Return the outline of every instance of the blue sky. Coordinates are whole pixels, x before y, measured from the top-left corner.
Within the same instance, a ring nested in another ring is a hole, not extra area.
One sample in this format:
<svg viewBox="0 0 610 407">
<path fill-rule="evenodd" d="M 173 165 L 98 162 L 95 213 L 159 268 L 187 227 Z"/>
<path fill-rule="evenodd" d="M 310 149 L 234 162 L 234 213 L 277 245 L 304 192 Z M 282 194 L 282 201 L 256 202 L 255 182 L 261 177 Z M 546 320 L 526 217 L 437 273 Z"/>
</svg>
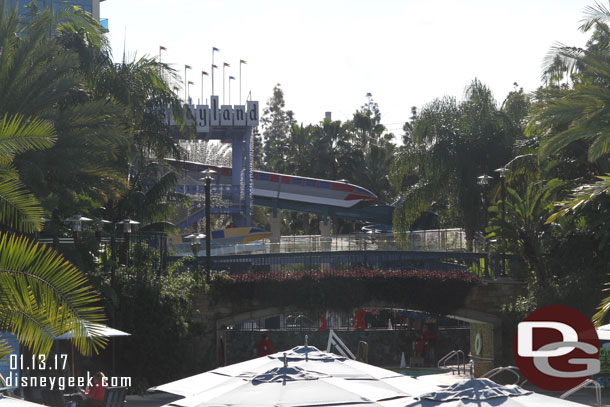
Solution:
<svg viewBox="0 0 610 407">
<path fill-rule="evenodd" d="M 222 63 L 230 63 L 225 75 L 238 78 L 231 85 L 231 103 L 238 104 L 239 59 L 248 61 L 242 68 L 242 99 L 251 91 L 254 99 L 265 105 L 276 83 L 280 83 L 285 93 L 286 107 L 294 111 L 297 120 L 306 124 L 321 121 L 325 111 L 332 111 L 334 119 L 346 120 L 364 103 L 366 92 L 371 92 L 381 109 L 383 123 L 397 134 L 410 115 L 410 106 L 422 106 L 437 97 L 448 95 L 461 98 L 466 86 L 476 77 L 489 86 L 500 104 L 515 82 L 530 92 L 540 85 L 541 63 L 554 42 L 582 46 L 587 38 L 577 30 L 585 7 L 594 4 L 593 0 L 376 0 L 281 0 L 107 0 L 101 3 L 101 17 L 109 19 L 110 40 L 115 58 L 121 58 L 125 42 L 127 55 L 158 55 L 160 44 L 167 48 L 161 57 L 183 75 L 185 63 L 194 67 L 187 75 L 195 84 L 190 87 L 190 95 L 195 100 L 201 97 L 201 70 L 210 71 L 212 46 L 221 49 L 216 55 L 215 93 L 222 97 Z M 205 98 L 211 93 L 211 82 L 208 77 L 204 83 Z"/>
</svg>

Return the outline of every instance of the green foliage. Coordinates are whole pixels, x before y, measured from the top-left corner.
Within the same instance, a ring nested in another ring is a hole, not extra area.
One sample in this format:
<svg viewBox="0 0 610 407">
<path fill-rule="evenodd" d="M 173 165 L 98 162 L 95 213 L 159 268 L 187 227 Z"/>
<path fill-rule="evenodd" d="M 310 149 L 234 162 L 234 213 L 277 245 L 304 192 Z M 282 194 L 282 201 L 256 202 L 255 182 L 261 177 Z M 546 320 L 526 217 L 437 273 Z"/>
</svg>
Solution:
<svg viewBox="0 0 610 407">
<path fill-rule="evenodd" d="M 302 309 L 320 312 L 329 309 L 350 311 L 365 304 L 375 301 L 399 307 L 425 310 L 445 314 L 460 307 L 467 291 L 472 287 L 480 284 L 480 279 L 475 275 L 459 271 L 449 272 L 444 271 L 406 270 L 385 271 L 381 270 L 351 269 L 322 272 L 318 271 L 302 271 L 290 273 L 281 272 L 260 274 L 223 275 L 211 281 L 211 294 L 218 300 L 238 302 L 257 300 L 268 306 L 292 306 Z M 429 296 L 432 291 L 435 295 Z"/>
<path fill-rule="evenodd" d="M 21 25 L 15 11 L 7 12 L 3 0 L 0 7 L 0 114 L 3 118 L 0 122 L 0 222 L 5 230 L 20 232 L 40 231 L 43 213 L 38 201 L 21 183 L 13 162 L 18 155 L 31 154 L 33 150 L 47 149 L 57 145 L 60 118 L 69 111 L 71 92 L 77 90 L 79 84 L 73 72 L 74 64 L 70 54 L 63 54 L 53 38 L 53 22 L 67 31 L 70 19 L 53 21 L 50 10 L 31 15 L 27 24 Z M 73 343 L 82 354 L 90 354 L 104 347 L 106 341 L 99 337 L 88 335 L 97 333 L 94 324 L 104 321 L 104 314 L 97 294 L 89 285 L 84 275 L 53 250 L 22 237 L 5 231 L 0 237 L 0 331 L 8 331 L 16 334 L 20 342 L 34 353 L 48 354 L 55 337 L 70 331 L 74 332 Z M 4 341 L 0 353 L 8 352 Z M 50 112 L 54 112 L 54 120 L 48 120 Z M 79 115 L 71 117 L 78 123 Z"/>
<path fill-rule="evenodd" d="M 83 354 L 97 353 L 106 343 L 106 339 L 101 337 L 88 338 L 87 334 L 95 333 L 90 324 L 103 322 L 104 318 L 99 297 L 88 284 L 85 276 L 52 250 L 21 237 L 2 235 L 0 242 L 0 327 L 17 334 L 19 341 L 29 348 L 34 354 L 46 354 L 51 348 L 54 337 L 59 336 L 68 331 L 74 331 L 74 345 Z"/>
<path fill-rule="evenodd" d="M 267 105 L 263 111 L 261 122 L 263 130 L 264 148 L 263 146 L 265 168 L 271 170 L 275 170 L 287 157 L 289 153 L 289 147 L 287 141 L 291 126 L 294 122 L 292 111 L 284 111 L 285 105 L 284 95 L 279 83 L 274 87 L 272 97 L 268 100 Z"/>
<path fill-rule="evenodd" d="M 169 267 L 166 274 L 160 275 L 154 262 L 159 253 L 136 246 L 131 260 L 133 264 L 128 267 L 119 267 L 116 271 L 114 286 L 107 289 L 114 291 L 116 298 L 116 305 L 110 302 L 108 306 L 114 316 L 113 325 L 133 335 L 122 342 L 118 363 L 123 368 L 123 374 L 144 380 L 147 386 L 163 383 L 193 373 L 197 367 L 192 365 L 192 357 L 186 350 L 194 334 L 199 333 L 200 327 L 190 321 L 192 306 L 191 291 L 196 285 L 193 275 L 182 261 Z M 110 270 L 100 270 L 98 276 L 109 284 L 110 280 Z"/>
<path fill-rule="evenodd" d="M 412 142 L 400 151 L 393 167 L 394 173 L 391 179 L 395 189 L 402 192 L 405 199 L 394 215 L 395 230 L 406 231 L 422 211 L 430 210 L 433 202 L 444 202 L 456 218 L 444 223 L 452 227 L 464 227 L 469 243 L 474 237 L 475 231 L 484 229 L 486 216 L 481 196 L 488 192 L 477 185 L 477 177 L 502 166 L 510 160 L 512 146 L 519 134 L 519 129 L 507 114 L 497 108 L 490 90 L 478 80 L 474 80 L 467 90 L 465 100 L 459 103 L 453 98 L 437 99 L 423 108 L 412 125 Z"/>
<path fill-rule="evenodd" d="M 490 221 L 490 225 L 487 229 L 488 238 L 498 238 L 502 242 L 510 242 L 513 250 L 521 255 L 528 263 L 534 272 L 538 282 L 542 285 L 546 284 L 548 277 L 548 266 L 545 260 L 546 254 L 547 241 L 554 238 L 549 234 L 556 225 L 548 223 L 547 219 L 555 210 L 554 204 L 557 197 L 567 186 L 566 182 L 556 179 L 527 184 L 524 188 L 518 191 L 506 185 L 506 202 L 498 201 L 496 205 L 489 208 L 489 212 L 495 215 Z"/>
</svg>

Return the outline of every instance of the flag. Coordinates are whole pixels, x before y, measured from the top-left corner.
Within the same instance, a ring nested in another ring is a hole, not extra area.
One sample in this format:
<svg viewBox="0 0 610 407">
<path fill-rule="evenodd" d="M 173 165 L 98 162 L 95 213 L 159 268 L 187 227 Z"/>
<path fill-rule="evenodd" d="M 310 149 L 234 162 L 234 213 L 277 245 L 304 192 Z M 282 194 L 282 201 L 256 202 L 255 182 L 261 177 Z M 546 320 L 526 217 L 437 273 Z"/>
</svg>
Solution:
<svg viewBox="0 0 610 407">
<path fill-rule="evenodd" d="M 213 48 L 213 53 L 215 51 L 220 52 L 220 50 L 218 48 L 214 47 Z"/>
<path fill-rule="evenodd" d="M 191 69 L 193 68 L 189 65 L 186 65 L 185 63 L 185 69 Z"/>
<path fill-rule="evenodd" d="M 216 68 L 217 70 L 218 66 L 216 65 L 212 65 L 212 68 Z"/>
<path fill-rule="evenodd" d="M 240 63 L 245 64 L 246 64 L 248 63 L 244 60 L 240 60 Z"/>
<path fill-rule="evenodd" d="M 235 77 L 231 76 L 229 76 L 230 81 L 231 79 L 235 80 Z"/>
<path fill-rule="evenodd" d="M 161 50 L 165 50 L 166 52 L 167 48 L 163 46 L 159 46 L 160 51 Z"/>
<path fill-rule="evenodd" d="M 225 62 L 223 64 L 224 67 L 230 67 L 230 64 L 229 64 Z"/>
<path fill-rule="evenodd" d="M 194 85 L 194 82 L 190 81 L 188 81 L 189 86 L 190 85 Z"/>
<path fill-rule="evenodd" d="M 202 75 L 209 76 L 209 74 L 207 72 L 203 71 L 201 71 Z"/>
</svg>

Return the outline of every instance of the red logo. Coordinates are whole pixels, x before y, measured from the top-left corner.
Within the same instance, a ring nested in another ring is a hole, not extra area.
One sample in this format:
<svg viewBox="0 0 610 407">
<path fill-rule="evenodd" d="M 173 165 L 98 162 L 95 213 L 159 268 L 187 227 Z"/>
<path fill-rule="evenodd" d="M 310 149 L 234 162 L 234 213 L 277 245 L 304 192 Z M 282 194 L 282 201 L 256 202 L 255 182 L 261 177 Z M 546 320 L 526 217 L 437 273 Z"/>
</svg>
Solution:
<svg viewBox="0 0 610 407">
<path fill-rule="evenodd" d="M 519 324 L 513 347 L 514 356 L 518 367 L 527 380 L 537 387 L 552 391 L 562 391 L 570 389 L 580 384 L 592 375 L 600 372 L 599 352 L 599 341 L 596 330 L 588 318 L 578 311 L 570 307 L 564 306 L 547 306 L 535 311 Z"/>
</svg>

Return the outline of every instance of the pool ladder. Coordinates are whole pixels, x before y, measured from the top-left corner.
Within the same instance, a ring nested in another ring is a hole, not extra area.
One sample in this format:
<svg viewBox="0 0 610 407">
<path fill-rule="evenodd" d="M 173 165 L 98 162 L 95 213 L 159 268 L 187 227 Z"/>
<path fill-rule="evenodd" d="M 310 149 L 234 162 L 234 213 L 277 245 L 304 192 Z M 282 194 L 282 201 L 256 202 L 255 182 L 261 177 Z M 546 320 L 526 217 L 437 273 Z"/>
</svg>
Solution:
<svg viewBox="0 0 610 407">
<path fill-rule="evenodd" d="M 465 355 L 462 350 L 452 350 L 438 361 L 437 366 L 439 368 L 446 369 L 450 369 L 453 374 L 454 370 L 451 366 L 447 366 L 447 362 L 454 358 L 456 359 L 457 363 L 457 374 L 460 375 L 462 374 L 460 368 L 461 365 L 463 368 L 463 374 L 466 374 L 466 368 Z"/>
<path fill-rule="evenodd" d="M 601 390 L 601 386 L 596 380 L 588 379 L 575 387 L 565 392 L 558 397 L 561 399 L 565 399 L 580 390 L 586 388 L 594 388 L 596 399 L 596 407 L 602 407 Z M 505 372 L 509 372 L 515 375 L 517 379 L 513 384 L 523 387 L 528 380 L 524 379 L 520 384 L 521 375 L 518 367 L 512 366 L 508 366 L 504 367 L 496 367 L 480 377 L 490 379 L 500 373 Z"/>
</svg>

